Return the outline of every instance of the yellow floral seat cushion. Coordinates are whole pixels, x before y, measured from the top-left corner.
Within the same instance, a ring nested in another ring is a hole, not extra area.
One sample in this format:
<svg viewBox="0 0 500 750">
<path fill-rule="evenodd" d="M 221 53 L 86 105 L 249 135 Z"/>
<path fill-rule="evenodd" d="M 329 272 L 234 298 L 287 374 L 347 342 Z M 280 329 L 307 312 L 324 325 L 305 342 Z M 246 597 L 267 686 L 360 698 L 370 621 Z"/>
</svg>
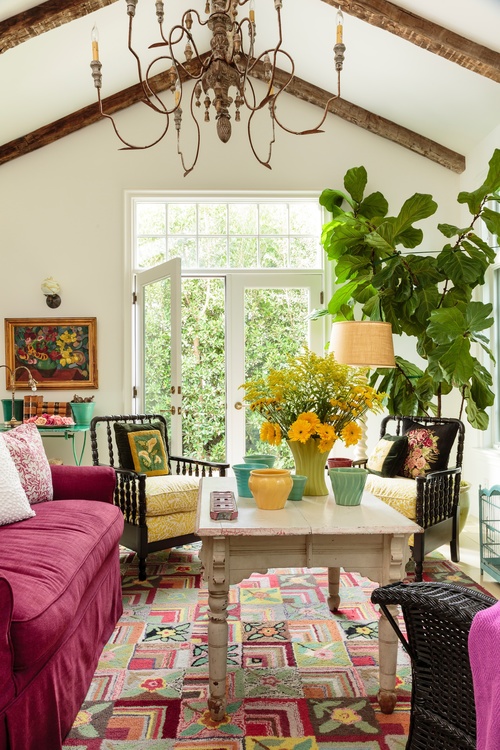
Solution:
<svg viewBox="0 0 500 750">
<path fill-rule="evenodd" d="M 170 474 L 161 476 L 151 476 L 146 478 L 146 522 L 148 529 L 148 541 L 153 542 L 194 532 L 198 500 L 199 477 L 179 476 Z"/>
<path fill-rule="evenodd" d="M 387 478 L 372 474 L 369 474 L 366 481 L 365 490 L 384 501 L 390 506 L 411 520 L 415 520 L 416 516 L 416 498 L 417 492 L 416 483 L 414 479 L 398 477 Z"/>
</svg>

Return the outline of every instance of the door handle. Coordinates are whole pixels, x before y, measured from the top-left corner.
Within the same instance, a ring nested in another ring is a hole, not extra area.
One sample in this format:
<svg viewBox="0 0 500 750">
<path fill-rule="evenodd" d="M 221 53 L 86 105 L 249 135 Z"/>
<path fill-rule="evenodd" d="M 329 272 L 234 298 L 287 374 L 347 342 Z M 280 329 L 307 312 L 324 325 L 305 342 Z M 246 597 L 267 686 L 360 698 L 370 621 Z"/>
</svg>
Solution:
<svg viewBox="0 0 500 750">
<path fill-rule="evenodd" d="M 239 401 L 234 404 L 234 408 L 238 410 L 245 408 L 241 401 Z"/>
</svg>

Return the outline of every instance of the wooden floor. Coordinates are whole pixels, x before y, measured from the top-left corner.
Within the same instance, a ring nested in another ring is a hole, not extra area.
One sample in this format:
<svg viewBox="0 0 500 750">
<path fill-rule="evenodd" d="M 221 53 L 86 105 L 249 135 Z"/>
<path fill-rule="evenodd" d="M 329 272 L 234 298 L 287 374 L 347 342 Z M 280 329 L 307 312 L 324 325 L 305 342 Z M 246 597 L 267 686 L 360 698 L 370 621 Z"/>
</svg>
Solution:
<svg viewBox="0 0 500 750">
<path fill-rule="evenodd" d="M 479 522 L 477 518 L 469 517 L 463 531 L 460 535 L 460 555 L 461 561 L 457 564 L 462 571 L 488 591 L 495 598 L 500 599 L 500 584 L 487 574 L 481 576 L 480 569 L 479 530 Z M 438 549 L 449 560 L 449 545 Z"/>
</svg>

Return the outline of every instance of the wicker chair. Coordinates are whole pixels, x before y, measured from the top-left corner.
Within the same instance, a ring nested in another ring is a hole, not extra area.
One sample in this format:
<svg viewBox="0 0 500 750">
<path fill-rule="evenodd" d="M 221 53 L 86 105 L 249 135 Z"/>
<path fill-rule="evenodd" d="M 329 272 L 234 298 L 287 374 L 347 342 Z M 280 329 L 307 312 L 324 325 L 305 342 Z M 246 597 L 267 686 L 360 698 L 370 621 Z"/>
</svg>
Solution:
<svg viewBox="0 0 500 750">
<path fill-rule="evenodd" d="M 115 502 L 122 510 L 125 520 L 125 527 L 121 541 L 123 545 L 137 553 L 139 560 L 139 578 L 143 581 L 146 577 L 146 560 L 149 553 L 184 545 L 200 539 L 194 534 L 197 499 L 197 487 L 200 477 L 218 474 L 223 477 L 229 464 L 212 462 L 192 458 L 172 456 L 169 451 L 167 425 L 164 416 L 155 414 L 100 416 L 91 419 L 90 432 L 93 465 L 107 464 L 115 468 L 117 479 Z M 120 466 L 114 425 L 140 425 L 152 422 L 159 423 L 164 432 L 169 469 L 169 476 L 148 477 L 131 469 Z M 105 458 L 102 462 L 97 441 L 101 432 L 101 448 Z"/>
<path fill-rule="evenodd" d="M 412 554 L 415 564 L 416 581 L 422 581 L 423 561 L 426 554 L 445 544 L 450 544 L 450 554 L 452 561 L 458 562 L 460 558 L 459 541 L 459 503 L 461 474 L 465 429 L 464 425 L 459 419 L 439 417 L 408 417 L 389 415 L 381 421 L 380 438 L 387 434 L 401 435 L 404 420 L 414 420 L 428 427 L 439 425 L 456 425 L 457 431 L 454 467 L 439 471 L 433 471 L 413 479 L 368 477 L 373 483 L 373 488 L 368 481 L 366 489 L 414 521 L 424 529 L 424 533 L 415 536 L 412 549 Z M 393 487 L 400 487 L 406 483 L 412 494 L 411 510 L 401 501 Z M 365 465 L 367 461 L 357 461 L 355 465 Z"/>
<path fill-rule="evenodd" d="M 476 717 L 473 684 L 468 651 L 468 637 L 473 618 L 476 613 L 498 603 L 494 599 L 474 589 L 447 583 L 395 583 L 373 590 L 371 601 L 381 606 L 412 662 L 412 691 L 409 735 L 405 750 L 476 750 Z M 402 633 L 388 606 L 400 604 L 406 628 L 406 638 Z"/>
</svg>

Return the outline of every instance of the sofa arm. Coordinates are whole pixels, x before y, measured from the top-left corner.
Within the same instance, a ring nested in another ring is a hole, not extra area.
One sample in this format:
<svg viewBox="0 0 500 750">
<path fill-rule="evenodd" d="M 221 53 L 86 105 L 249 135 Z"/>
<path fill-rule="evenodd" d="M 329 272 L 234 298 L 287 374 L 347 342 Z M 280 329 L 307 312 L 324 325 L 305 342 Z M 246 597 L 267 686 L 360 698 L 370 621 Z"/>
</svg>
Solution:
<svg viewBox="0 0 500 750">
<path fill-rule="evenodd" d="M 0 683 L 1 687 L 0 694 L 0 713 L 12 701 L 15 696 L 15 686 L 13 678 L 13 657 L 12 646 L 10 638 L 10 628 L 13 609 L 13 597 L 11 587 L 9 581 L 0 574 Z"/>
<path fill-rule="evenodd" d="M 65 466 L 51 465 L 54 496 L 54 500 L 73 499 L 80 499 L 95 500 L 113 503 L 113 498 L 116 481 L 116 474 L 114 468 L 107 466 Z"/>
</svg>

